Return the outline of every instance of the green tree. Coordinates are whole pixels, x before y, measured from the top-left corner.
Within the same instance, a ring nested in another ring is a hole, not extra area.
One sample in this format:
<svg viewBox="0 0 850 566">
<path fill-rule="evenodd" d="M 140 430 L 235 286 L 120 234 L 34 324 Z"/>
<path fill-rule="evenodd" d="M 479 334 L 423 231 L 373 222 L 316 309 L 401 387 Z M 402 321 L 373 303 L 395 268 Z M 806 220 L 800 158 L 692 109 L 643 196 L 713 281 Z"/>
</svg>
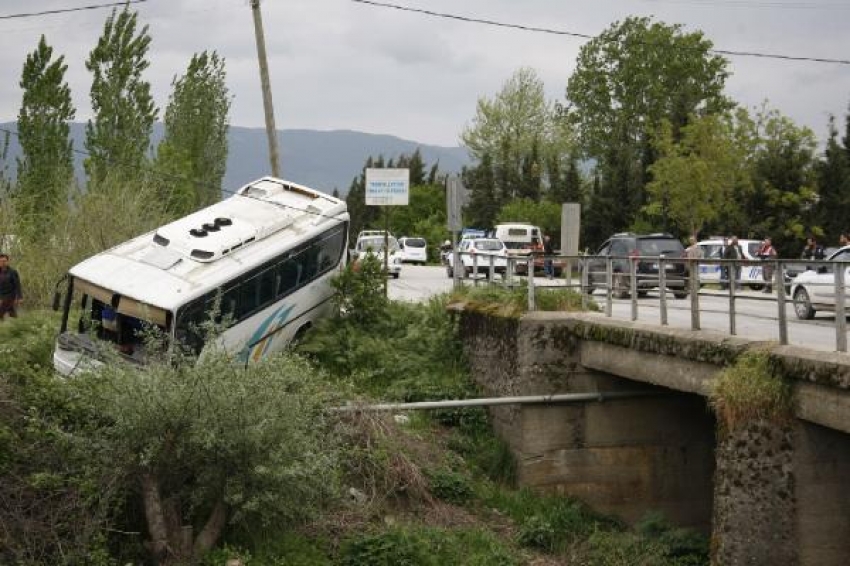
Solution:
<svg viewBox="0 0 850 566">
<path fill-rule="evenodd" d="M 750 235 L 758 237 L 770 235 L 779 253 L 783 255 L 796 256 L 808 232 L 820 232 L 820 227 L 812 224 L 818 195 L 816 186 L 814 153 L 817 145 L 813 132 L 808 128 L 795 125 L 791 119 L 774 110 L 762 110 L 755 119 L 756 131 L 755 146 L 752 159 L 752 173 L 753 191 L 742 198 L 744 215 L 748 222 Z"/>
<path fill-rule="evenodd" d="M 605 224 L 620 229 L 628 227 L 646 201 L 644 187 L 648 179 L 647 168 L 656 160 L 650 134 L 665 118 L 671 123 L 674 141 L 691 115 L 717 112 L 729 109 L 730 103 L 722 93 L 728 73 L 726 59 L 709 53 L 713 45 L 701 32 L 683 33 L 681 25 L 668 25 L 643 17 L 631 17 L 613 25 L 581 48 L 574 73 L 569 78 L 566 91 L 568 120 L 573 125 L 585 155 L 596 160 L 601 174 L 600 194 L 596 195 L 596 203 L 608 202 L 618 205 L 608 209 Z M 593 228 L 601 233 L 601 225 Z"/>
<path fill-rule="evenodd" d="M 126 491 L 138 494 L 150 537 L 146 545 L 157 565 L 193 564 L 217 543 L 227 523 L 294 525 L 308 517 L 333 497 L 338 471 L 333 438 L 324 407 L 330 397 L 320 388 L 324 378 L 305 361 L 283 355 L 247 366 L 235 364 L 228 354 L 218 351 L 196 362 L 190 358 L 152 361 L 144 370 L 119 363 L 107 364 L 102 371 L 82 377 L 73 384 L 82 407 L 99 417 L 100 426 L 86 432 L 93 447 L 91 467 L 97 466 L 106 481 L 123 481 Z"/>
<path fill-rule="evenodd" d="M 837 241 L 839 235 L 848 231 L 848 218 L 850 218 L 850 148 L 843 147 L 839 141 L 834 117 L 830 117 L 829 126 L 829 135 L 822 160 L 817 163 L 817 182 L 819 189 L 820 199 L 817 206 L 818 212 L 818 218 L 821 226 L 831 241 Z M 850 125 L 850 112 L 846 122 Z M 845 137 L 845 145 L 849 139 Z"/>
<path fill-rule="evenodd" d="M 462 180 L 469 193 L 469 202 L 464 211 L 464 216 L 467 222 L 472 226 L 483 228 L 489 228 L 494 226 L 496 217 L 501 207 L 502 197 L 497 188 L 491 155 L 488 153 L 483 155 L 481 161 L 477 166 L 470 168 L 465 168 L 462 174 Z"/>
<path fill-rule="evenodd" d="M 462 132 L 461 140 L 479 164 L 486 154 L 492 159 L 497 186 L 494 190 L 510 198 L 521 197 L 539 199 L 542 190 L 553 181 L 545 176 L 552 162 L 560 163 L 567 158 L 573 147 L 572 131 L 569 125 L 559 114 L 545 96 L 543 83 L 532 68 L 521 68 L 508 80 L 494 98 L 483 97 L 479 99 L 475 116 L 471 125 Z"/>
<path fill-rule="evenodd" d="M 667 215 L 683 233 L 698 235 L 707 224 L 717 220 L 723 212 L 726 204 L 735 197 L 750 179 L 746 165 L 747 161 L 746 148 L 737 145 L 732 116 L 715 114 L 698 117 L 681 129 L 681 140 L 674 142 L 671 122 L 664 120 L 655 137 L 655 146 L 660 158 L 648 168 L 654 179 L 646 186 L 651 199 L 647 208 L 652 216 Z"/>
<path fill-rule="evenodd" d="M 149 65 L 146 57 L 151 39 L 146 25 L 136 34 L 137 14 L 125 6 L 121 13 L 114 10 L 106 22 L 96 47 L 92 50 L 86 63 L 86 68 L 94 75 L 91 90 L 91 101 L 94 118 L 87 123 L 85 147 L 91 155 L 84 164 L 90 180 L 96 183 L 101 182 L 109 172 L 124 171 L 128 174 L 136 174 L 146 164 L 151 132 L 158 113 L 150 91 L 150 84 L 142 78 L 142 74 Z"/>
<path fill-rule="evenodd" d="M 70 89 L 65 79 L 66 66 L 63 55 L 54 60 L 53 49 L 42 35 L 36 49 L 28 55 L 24 64 L 20 84 L 23 91 L 23 100 L 18 116 L 18 129 L 22 155 L 17 161 L 17 213 L 24 217 L 26 226 L 39 234 L 44 224 L 50 219 L 58 206 L 64 206 L 67 202 L 69 189 L 73 182 L 73 168 L 72 145 L 69 135 L 69 123 L 75 116 Z"/>
<path fill-rule="evenodd" d="M 226 84 L 225 61 L 215 52 L 209 53 L 205 51 L 193 56 L 184 75 L 172 81 L 173 90 L 165 113 L 165 134 L 157 153 L 157 165 L 191 180 L 194 195 L 191 202 L 180 204 L 173 210 L 180 215 L 220 200 L 222 181 L 225 172 L 228 149 L 227 141 L 228 115 L 231 100 Z"/>
</svg>

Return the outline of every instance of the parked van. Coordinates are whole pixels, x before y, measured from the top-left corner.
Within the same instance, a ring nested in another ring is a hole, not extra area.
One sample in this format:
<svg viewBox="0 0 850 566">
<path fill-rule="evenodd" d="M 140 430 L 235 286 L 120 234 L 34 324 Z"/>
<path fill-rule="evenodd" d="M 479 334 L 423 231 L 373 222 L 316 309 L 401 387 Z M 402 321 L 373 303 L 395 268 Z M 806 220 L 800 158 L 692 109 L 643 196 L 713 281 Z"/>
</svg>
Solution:
<svg viewBox="0 0 850 566">
<path fill-rule="evenodd" d="M 505 223 L 503 224 L 498 224 L 495 229 L 495 237 L 504 243 L 509 255 L 527 255 L 533 251 L 537 251 L 542 243 L 542 233 L 539 227 L 526 223 Z"/>
</svg>

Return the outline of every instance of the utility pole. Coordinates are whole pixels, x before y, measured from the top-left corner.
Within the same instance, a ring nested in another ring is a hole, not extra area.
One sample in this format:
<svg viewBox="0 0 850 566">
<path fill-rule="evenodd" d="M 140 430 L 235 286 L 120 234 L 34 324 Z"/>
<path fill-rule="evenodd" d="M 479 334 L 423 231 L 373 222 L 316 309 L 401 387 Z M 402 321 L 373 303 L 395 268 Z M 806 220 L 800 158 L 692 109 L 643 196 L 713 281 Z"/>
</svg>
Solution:
<svg viewBox="0 0 850 566">
<path fill-rule="evenodd" d="M 265 115 L 265 119 L 269 149 L 269 156 L 272 175 L 279 178 L 280 174 L 278 143 L 274 115 L 267 60 L 260 4 L 260 0 L 250 0 L 254 22 L 260 73 Z"/>
</svg>

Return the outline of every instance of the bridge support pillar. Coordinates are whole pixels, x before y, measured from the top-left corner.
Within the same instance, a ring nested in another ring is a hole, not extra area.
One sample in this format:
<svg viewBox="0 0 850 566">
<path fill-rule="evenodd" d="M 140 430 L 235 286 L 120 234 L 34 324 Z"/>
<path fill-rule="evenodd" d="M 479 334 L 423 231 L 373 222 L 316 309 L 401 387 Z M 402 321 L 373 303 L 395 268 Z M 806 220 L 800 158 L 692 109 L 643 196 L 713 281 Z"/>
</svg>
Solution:
<svg viewBox="0 0 850 566">
<path fill-rule="evenodd" d="M 791 424 L 783 426 L 761 421 L 751 423 L 722 435 L 717 450 L 713 527 L 713 564 L 732 564 L 771 565 L 776 564 L 796 564 L 826 566 L 846 565 L 850 550 L 850 439 L 844 433 L 796 420 Z"/>
</svg>

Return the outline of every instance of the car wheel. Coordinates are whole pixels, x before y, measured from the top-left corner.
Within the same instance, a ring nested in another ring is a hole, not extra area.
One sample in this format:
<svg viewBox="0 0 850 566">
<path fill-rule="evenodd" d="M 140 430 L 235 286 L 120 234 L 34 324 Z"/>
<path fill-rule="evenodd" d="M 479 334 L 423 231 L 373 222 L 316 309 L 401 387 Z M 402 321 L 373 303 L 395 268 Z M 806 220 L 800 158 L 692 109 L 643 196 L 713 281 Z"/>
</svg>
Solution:
<svg viewBox="0 0 850 566">
<path fill-rule="evenodd" d="M 400 273 L 392 273 L 392 277 L 395 279 L 398 279 L 400 277 Z"/>
<path fill-rule="evenodd" d="M 809 295 L 805 288 L 799 287 L 794 293 L 793 301 L 795 313 L 799 319 L 806 320 L 811 320 L 814 316 L 816 312 L 811 303 Z"/>
<path fill-rule="evenodd" d="M 582 288 L 582 290 L 586 295 L 590 296 L 592 295 L 594 291 L 594 287 L 591 285 L 587 285 Z"/>
<path fill-rule="evenodd" d="M 754 285 L 750 285 L 750 288 L 755 291 L 759 291 L 763 289 L 764 287 L 764 285 L 760 284 L 752 284 Z"/>
<path fill-rule="evenodd" d="M 638 295 L 639 298 L 644 298 L 648 296 L 648 291 L 638 291 L 637 295 Z"/>
<path fill-rule="evenodd" d="M 452 268 L 451 266 L 447 266 L 446 271 L 447 271 L 447 275 L 450 279 L 454 277 L 454 273 Z"/>
<path fill-rule="evenodd" d="M 683 299 L 687 298 L 688 294 L 687 292 L 674 292 L 674 298 L 677 299 Z"/>
</svg>

